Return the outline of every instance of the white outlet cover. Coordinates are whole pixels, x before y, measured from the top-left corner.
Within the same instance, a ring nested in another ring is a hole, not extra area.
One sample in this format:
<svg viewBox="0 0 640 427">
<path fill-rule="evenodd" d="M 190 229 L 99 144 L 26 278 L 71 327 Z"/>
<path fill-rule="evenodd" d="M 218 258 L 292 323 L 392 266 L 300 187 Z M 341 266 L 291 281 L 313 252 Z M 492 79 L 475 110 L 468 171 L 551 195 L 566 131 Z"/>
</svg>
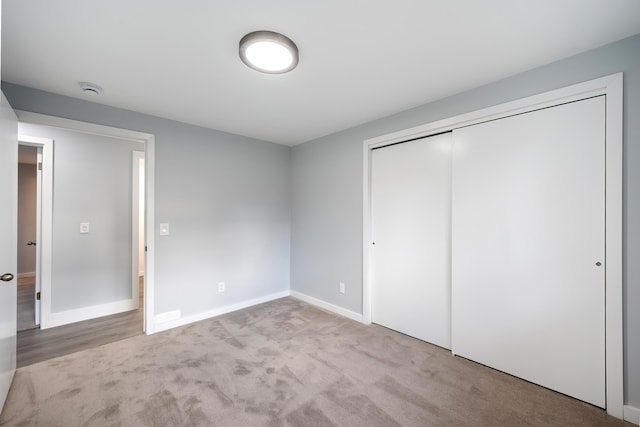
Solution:
<svg viewBox="0 0 640 427">
<path fill-rule="evenodd" d="M 341 282 L 339 284 L 339 292 L 343 294 L 345 293 L 346 287 L 345 283 Z"/>
<path fill-rule="evenodd" d="M 159 232 L 161 236 L 164 236 L 169 235 L 169 224 L 167 223 L 161 223 L 160 226 L 160 230 Z"/>
<path fill-rule="evenodd" d="M 89 232 L 89 223 L 80 223 L 80 234 L 88 234 Z"/>
<path fill-rule="evenodd" d="M 225 283 L 223 282 L 219 282 L 218 285 L 218 290 L 220 293 L 225 292 Z"/>
</svg>

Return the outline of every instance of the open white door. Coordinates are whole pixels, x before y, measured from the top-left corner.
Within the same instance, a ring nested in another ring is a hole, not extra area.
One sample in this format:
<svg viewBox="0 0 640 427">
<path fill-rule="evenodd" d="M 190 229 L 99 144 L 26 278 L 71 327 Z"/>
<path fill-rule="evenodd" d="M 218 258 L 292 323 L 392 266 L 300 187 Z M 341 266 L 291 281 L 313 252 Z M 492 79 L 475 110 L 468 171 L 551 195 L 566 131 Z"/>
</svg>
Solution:
<svg viewBox="0 0 640 427">
<path fill-rule="evenodd" d="M 0 102 L 0 201 L 0 254 L 0 406 L 3 406 L 11 384 L 16 365 L 17 293 L 17 281 L 15 277 L 17 273 L 17 169 L 18 161 L 17 120 L 16 116 L 3 93 Z"/>
</svg>

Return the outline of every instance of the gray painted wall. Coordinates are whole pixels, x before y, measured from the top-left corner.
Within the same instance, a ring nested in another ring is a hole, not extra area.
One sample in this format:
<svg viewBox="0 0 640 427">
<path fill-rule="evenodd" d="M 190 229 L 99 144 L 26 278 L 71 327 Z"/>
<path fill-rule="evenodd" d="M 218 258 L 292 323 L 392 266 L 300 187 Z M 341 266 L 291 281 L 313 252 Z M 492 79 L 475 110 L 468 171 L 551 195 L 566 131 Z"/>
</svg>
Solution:
<svg viewBox="0 0 640 427">
<path fill-rule="evenodd" d="M 155 172 L 155 223 L 170 223 L 170 236 L 159 236 L 158 229 L 154 230 L 156 246 L 155 271 L 155 314 L 179 309 L 183 316 L 196 315 L 207 311 L 288 290 L 290 269 L 290 151 L 288 147 L 199 127 L 40 91 L 3 82 L 2 89 L 15 109 L 154 134 L 156 145 Z M 217 282 L 226 282 L 226 293 L 217 293 Z"/>
<path fill-rule="evenodd" d="M 144 149 L 142 143 L 43 126 L 23 125 L 20 130 L 27 135 L 54 139 L 53 201 L 53 249 L 52 258 L 51 309 L 53 313 L 114 302 L 132 298 L 131 287 L 132 250 L 131 246 L 132 196 L 132 151 Z M 80 222 L 89 222 L 90 230 L 89 234 L 79 234 Z"/>
<path fill-rule="evenodd" d="M 26 164 L 20 163 L 18 166 L 18 240 L 17 244 L 18 254 L 18 274 L 35 273 L 36 253 L 35 246 L 26 246 L 27 241 L 36 240 L 36 212 L 37 172 L 35 164 Z"/>
<path fill-rule="evenodd" d="M 423 124 L 618 72 L 624 72 L 624 195 L 623 218 L 624 234 L 623 251 L 624 273 L 625 399 L 629 405 L 640 407 L 640 262 L 640 143 L 640 35 L 472 90 L 300 145 L 293 147 L 292 154 L 292 253 L 291 277 L 292 289 L 359 313 L 362 309 L 362 144 L 365 139 Z M 342 296 L 338 291 L 338 280 L 346 281 L 348 291 Z"/>
<path fill-rule="evenodd" d="M 288 290 L 289 286 L 289 263 L 290 231 L 289 174 L 290 153 L 287 147 L 196 128 L 191 129 L 181 126 L 172 131 L 168 122 L 167 134 L 156 133 L 156 221 L 170 223 L 170 236 L 156 237 L 156 296 L 162 298 L 155 304 L 158 313 L 181 308 L 183 314 L 192 314 Z M 217 282 L 226 282 L 226 293 L 217 293 Z"/>
</svg>

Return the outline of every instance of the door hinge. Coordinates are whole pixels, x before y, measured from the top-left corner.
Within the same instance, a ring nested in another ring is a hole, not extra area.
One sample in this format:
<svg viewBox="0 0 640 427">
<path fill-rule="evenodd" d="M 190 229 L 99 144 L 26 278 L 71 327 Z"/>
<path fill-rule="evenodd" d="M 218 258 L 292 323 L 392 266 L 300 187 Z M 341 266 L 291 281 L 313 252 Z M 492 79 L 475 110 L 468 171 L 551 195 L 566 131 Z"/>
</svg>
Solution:
<svg viewBox="0 0 640 427">
<path fill-rule="evenodd" d="M 41 292 L 37 292 L 36 295 L 36 300 L 40 301 L 41 297 Z"/>
<path fill-rule="evenodd" d="M 145 244 L 144 251 L 147 252 L 147 247 Z"/>
<path fill-rule="evenodd" d="M 38 170 L 41 171 L 42 171 L 43 164 L 41 163 L 43 162 L 38 162 Z"/>
</svg>

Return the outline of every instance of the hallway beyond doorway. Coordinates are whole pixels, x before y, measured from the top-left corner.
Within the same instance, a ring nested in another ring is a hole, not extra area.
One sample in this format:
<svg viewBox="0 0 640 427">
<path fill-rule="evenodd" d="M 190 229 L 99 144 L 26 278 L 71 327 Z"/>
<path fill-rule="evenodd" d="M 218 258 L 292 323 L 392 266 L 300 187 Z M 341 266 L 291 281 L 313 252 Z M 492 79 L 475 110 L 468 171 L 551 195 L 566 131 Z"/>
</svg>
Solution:
<svg viewBox="0 0 640 427">
<path fill-rule="evenodd" d="M 17 367 L 19 368 L 61 356 L 121 340 L 130 337 L 143 334 L 143 315 L 144 309 L 143 299 L 144 277 L 139 277 L 139 293 L 140 303 L 138 309 L 43 330 L 39 328 L 17 332 Z"/>
</svg>

